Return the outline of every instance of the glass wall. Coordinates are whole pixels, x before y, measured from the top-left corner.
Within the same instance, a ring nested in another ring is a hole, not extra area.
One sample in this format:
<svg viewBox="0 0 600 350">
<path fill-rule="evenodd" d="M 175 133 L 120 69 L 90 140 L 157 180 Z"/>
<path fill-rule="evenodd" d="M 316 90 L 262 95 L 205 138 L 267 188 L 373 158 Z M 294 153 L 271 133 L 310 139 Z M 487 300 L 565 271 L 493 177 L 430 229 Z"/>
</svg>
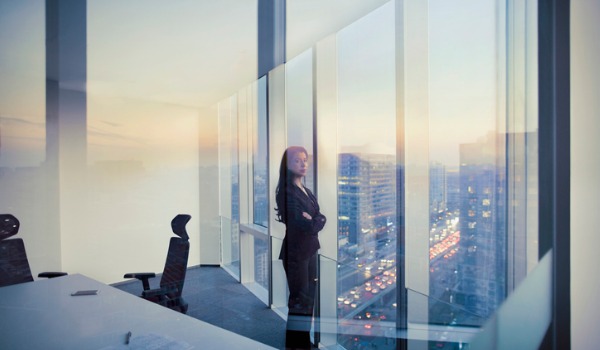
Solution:
<svg viewBox="0 0 600 350">
<path fill-rule="evenodd" d="M 256 101 L 256 108 L 253 126 L 248 134 L 254 140 L 252 149 L 253 159 L 250 165 L 253 170 L 253 181 L 252 222 L 259 227 L 255 230 L 256 234 L 253 236 L 254 256 L 254 263 L 253 280 L 259 285 L 266 296 L 263 298 L 268 305 L 269 303 L 268 291 L 270 290 L 271 269 L 270 258 L 270 243 L 267 229 L 269 220 L 269 212 L 270 208 L 269 204 L 268 151 L 268 138 L 267 77 L 265 76 L 259 79 L 255 85 L 255 93 L 251 96 L 251 101 Z"/>
<path fill-rule="evenodd" d="M 139 12 L 139 2 L 102 1 L 69 3 L 38 1 L 2 1 L 0 11 L 0 75 L 0 188 L 3 194 L 0 206 L 21 220 L 20 237 L 25 239 L 34 273 L 48 269 L 84 273 L 103 282 L 119 282 L 127 271 L 161 271 L 169 238 L 172 234 L 170 220 L 180 212 L 193 215 L 187 227 L 191 238 L 190 264 L 198 265 L 200 244 L 199 167 L 216 169 L 216 112 L 203 108 L 214 104 L 217 98 L 198 94 L 197 82 L 214 80 L 203 74 L 210 63 L 206 47 L 213 44 L 214 31 L 206 38 L 198 33 L 207 33 L 204 4 L 181 1 L 172 3 L 145 2 L 144 11 Z M 230 11 L 221 21 L 235 20 L 239 25 L 255 28 L 256 16 L 255 3 L 248 2 L 250 10 L 243 5 Z M 235 37 L 256 47 L 256 33 L 250 30 Z M 60 18 L 52 17 L 55 12 L 46 10 L 51 6 L 63 6 Z M 144 241 L 144 248 L 136 252 L 136 259 L 131 258 L 131 246 L 137 246 Z M 249 62 L 254 62 L 257 52 L 248 50 Z M 67 35 L 59 30 L 76 24 Z M 227 25 L 216 26 L 214 30 L 230 30 Z"/>
<path fill-rule="evenodd" d="M 76 261 L 78 267 L 93 272 L 94 277 L 103 273 L 110 282 L 121 281 L 124 265 L 127 271 L 162 271 L 168 240 L 173 234 L 170 224 L 171 219 L 181 213 L 190 214 L 192 218 L 187 226 L 190 237 L 190 265 L 199 264 L 200 233 L 199 185 L 200 153 L 198 148 L 200 124 L 198 103 L 188 96 L 195 88 L 182 82 L 182 78 L 194 71 L 193 61 L 179 60 L 177 66 L 171 63 L 179 57 L 198 57 L 199 43 L 191 40 L 191 32 L 200 28 L 194 21 L 195 14 L 202 10 L 196 5 L 180 2 L 167 5 L 155 3 L 149 4 L 142 13 L 134 2 L 87 2 L 87 181 L 80 207 L 82 214 L 75 224 L 92 236 L 63 233 L 63 242 L 67 239 L 80 249 L 88 250 L 86 259 Z M 134 260 L 129 258 L 131 247 L 145 242 Z M 102 259 L 106 251 L 123 259 Z M 107 239 L 105 232 L 113 232 L 119 239 Z M 160 14 L 162 21 L 155 21 Z"/>
<path fill-rule="evenodd" d="M 269 216 L 268 172 L 267 103 L 267 91 L 266 76 L 241 89 L 235 94 L 219 103 L 219 144 L 220 200 L 222 264 L 233 276 L 245 285 L 267 304 L 269 303 L 270 259 L 270 247 L 267 229 Z"/>
<path fill-rule="evenodd" d="M 85 15 L 74 17 L 83 36 L 69 44 L 79 51 L 72 57 L 60 57 L 65 64 L 72 58 L 85 67 L 73 80 L 51 63 L 58 47 L 45 27 L 47 1 L 0 1 L 0 211 L 18 216 L 33 272 L 56 269 L 84 273 L 105 282 L 121 281 L 124 272 L 162 269 L 171 218 L 180 213 L 190 213 L 191 264 L 199 263 L 199 219 L 202 205 L 219 212 L 220 222 L 205 225 L 209 230 L 218 231 L 220 262 L 243 283 L 260 287 L 274 308 L 285 306 L 286 282 L 278 255 L 284 228 L 273 220 L 273 184 L 283 149 L 292 144 L 307 148 L 311 168 L 305 184 L 327 202 L 329 237 L 323 237 L 322 251 L 327 251 L 321 277 L 335 292 L 335 299 L 321 298 L 321 309 L 333 308 L 334 340 L 346 349 L 377 345 L 379 349 L 396 347 L 396 332 L 425 326 L 440 333 L 419 338 L 441 348 L 464 341 L 468 330 L 479 330 L 538 264 L 538 198 L 536 1 L 499 0 L 309 1 L 288 1 L 288 61 L 209 110 L 202 108 L 240 88 L 239 77 L 246 84 L 257 75 L 243 75 L 239 67 L 256 66 L 256 1 L 212 3 L 183 1 L 167 3 L 144 1 L 145 11 L 139 11 L 139 2 L 106 1 L 86 2 Z M 318 84 L 327 74 L 328 113 L 323 113 Z M 233 22 L 246 29 L 225 44 L 214 41 L 230 31 Z M 219 204 L 203 202 L 201 184 L 219 193 Z M 209 75 L 217 60 L 231 68 L 229 76 Z M 335 168 L 335 184 L 320 192 L 331 179 L 322 164 Z M 218 166 L 218 178 L 200 182 L 202 167 L 209 178 Z M 209 89 L 195 89 L 191 81 L 213 84 Z M 131 247 L 145 243 L 132 260 Z M 239 49 L 236 54 L 220 51 L 225 46 Z M 318 61 L 325 56 L 332 61 L 325 65 Z M 324 152 L 334 148 L 334 159 Z"/>
<path fill-rule="evenodd" d="M 58 199 L 56 191 L 57 175 L 51 170 L 47 161 L 46 122 L 46 54 L 45 1 L 40 0 L 23 2 L 0 2 L 0 91 L 0 194 L 0 213 L 11 213 L 20 220 L 21 226 L 18 236 L 25 241 L 31 268 L 35 276 L 38 272 L 61 268 Z"/>
<path fill-rule="evenodd" d="M 10 5 L 5 2 L 0 3 L 0 8 L 3 14 L 11 14 L 11 16 L 3 15 L 0 24 L 3 33 L 0 37 L 0 44 L 2 48 L 0 55 L 0 70 L 3 82 L 0 86 L 0 98 L 2 130 L 0 164 L 3 169 L 27 168 L 38 167 L 44 162 L 46 154 L 45 149 L 45 38 L 45 11 L 44 1 L 31 1 L 15 5 Z"/>
<path fill-rule="evenodd" d="M 419 347 L 452 348 L 468 342 L 537 265 L 537 119 L 535 3 L 531 2 L 499 1 L 433 1 L 389 1 L 270 72 L 268 86 L 269 174 L 274 175 L 283 149 L 272 145 L 301 145 L 307 148 L 314 173 L 306 179 L 308 187 L 319 194 L 317 183 L 335 176 L 335 215 L 329 214 L 328 227 L 335 227 L 336 240 L 323 237 L 320 281 L 335 289 L 334 300 L 327 295 L 320 299 L 322 310 L 335 308 L 332 319 L 321 319 L 322 331 L 335 333 L 335 343 L 347 349 L 360 349 L 374 344 L 381 349 L 396 349 L 398 337 L 411 338 Z M 272 267 L 271 291 L 274 308 L 282 305 L 284 281 L 277 255 L 283 236 L 282 226 L 271 221 Z M 335 149 L 335 175 L 318 167 L 319 150 Z M 261 157 L 254 157 L 254 206 L 259 195 Z M 261 96 L 259 91 L 258 124 L 262 123 Z M 332 125 L 336 127 L 317 131 L 319 125 Z M 320 99 L 323 86 L 328 90 L 326 99 Z M 261 143 L 261 127 L 253 132 Z M 335 332 L 323 325 L 335 322 Z M 330 205 L 333 198 L 319 198 Z"/>
</svg>

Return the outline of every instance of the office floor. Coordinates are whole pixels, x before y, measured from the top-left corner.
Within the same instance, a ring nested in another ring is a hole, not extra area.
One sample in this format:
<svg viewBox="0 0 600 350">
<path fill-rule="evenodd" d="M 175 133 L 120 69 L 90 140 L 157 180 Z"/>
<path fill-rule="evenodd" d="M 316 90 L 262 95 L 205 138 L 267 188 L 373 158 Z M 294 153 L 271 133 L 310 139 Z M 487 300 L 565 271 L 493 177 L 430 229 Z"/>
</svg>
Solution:
<svg viewBox="0 0 600 350">
<path fill-rule="evenodd" d="M 183 291 L 183 297 L 189 305 L 188 315 L 203 321 L 228 330 L 263 343 L 279 349 L 283 349 L 285 340 L 285 321 L 258 299 L 224 270 L 219 267 L 211 267 L 203 266 L 188 269 Z M 113 285 L 119 289 L 137 295 L 141 295 L 142 287 L 141 282 L 134 280 Z M 156 287 L 160 280 L 158 276 L 151 281 L 151 288 Z"/>
</svg>

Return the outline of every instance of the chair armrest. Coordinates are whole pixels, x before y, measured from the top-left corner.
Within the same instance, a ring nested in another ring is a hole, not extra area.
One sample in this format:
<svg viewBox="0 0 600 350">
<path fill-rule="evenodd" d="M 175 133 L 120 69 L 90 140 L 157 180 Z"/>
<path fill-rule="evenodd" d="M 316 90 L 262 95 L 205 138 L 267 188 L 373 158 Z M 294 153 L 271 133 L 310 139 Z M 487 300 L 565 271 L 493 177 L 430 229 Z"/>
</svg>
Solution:
<svg viewBox="0 0 600 350">
<path fill-rule="evenodd" d="M 142 293 L 142 297 L 147 298 L 151 298 L 158 297 L 164 294 L 161 288 L 158 289 L 154 289 L 144 290 Z"/>
<path fill-rule="evenodd" d="M 160 288 L 148 290 L 144 290 L 142 293 L 142 297 L 147 298 L 152 298 L 157 297 L 159 298 L 168 296 L 171 293 L 177 293 L 178 289 L 175 287 L 170 288 L 162 287 Z"/>
<path fill-rule="evenodd" d="M 178 294 L 178 289 L 176 286 L 168 287 L 164 286 L 156 289 L 142 291 L 142 298 L 183 313 L 185 314 L 187 311 L 187 305 L 181 296 L 175 297 L 173 296 Z"/>
<path fill-rule="evenodd" d="M 139 272 L 137 273 L 126 273 L 124 276 L 124 278 L 134 278 L 138 279 L 147 278 L 152 278 L 156 277 L 156 274 L 153 272 Z"/>
<path fill-rule="evenodd" d="M 141 281 L 142 281 L 144 291 L 149 290 L 150 290 L 149 281 L 150 278 L 153 278 L 157 275 L 153 272 L 145 272 L 141 273 L 126 273 L 123 278 L 135 278 Z"/>
<path fill-rule="evenodd" d="M 43 278 L 54 278 L 63 276 L 68 275 L 68 273 L 62 272 L 43 272 L 38 274 L 38 277 Z"/>
</svg>

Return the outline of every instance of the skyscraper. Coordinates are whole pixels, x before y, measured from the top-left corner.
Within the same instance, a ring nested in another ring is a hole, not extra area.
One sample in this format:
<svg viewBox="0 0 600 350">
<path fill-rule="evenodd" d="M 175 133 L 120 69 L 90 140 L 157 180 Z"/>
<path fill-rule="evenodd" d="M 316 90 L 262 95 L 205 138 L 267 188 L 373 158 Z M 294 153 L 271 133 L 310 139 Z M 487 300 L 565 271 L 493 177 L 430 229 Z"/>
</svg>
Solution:
<svg viewBox="0 0 600 350">
<path fill-rule="evenodd" d="M 430 211 L 432 215 L 445 210 L 447 206 L 447 186 L 446 169 L 445 165 L 436 162 L 431 164 L 430 165 L 429 171 L 430 191 Z"/>
<path fill-rule="evenodd" d="M 460 239 L 458 255 L 457 272 L 458 281 L 455 302 L 462 306 L 466 312 L 459 319 L 459 323 L 467 324 L 475 319 L 486 319 L 493 313 L 504 299 L 506 294 L 506 247 L 505 192 L 506 170 L 495 143 L 497 135 L 490 134 L 476 143 L 460 144 Z"/>
<path fill-rule="evenodd" d="M 350 153 L 341 153 L 339 158 L 338 193 L 339 202 L 338 213 L 340 249 L 340 259 L 377 259 L 391 253 L 383 246 L 391 246 L 389 240 L 393 238 L 388 235 L 390 229 L 393 229 L 396 212 L 396 191 L 395 156 L 386 154 Z"/>
</svg>

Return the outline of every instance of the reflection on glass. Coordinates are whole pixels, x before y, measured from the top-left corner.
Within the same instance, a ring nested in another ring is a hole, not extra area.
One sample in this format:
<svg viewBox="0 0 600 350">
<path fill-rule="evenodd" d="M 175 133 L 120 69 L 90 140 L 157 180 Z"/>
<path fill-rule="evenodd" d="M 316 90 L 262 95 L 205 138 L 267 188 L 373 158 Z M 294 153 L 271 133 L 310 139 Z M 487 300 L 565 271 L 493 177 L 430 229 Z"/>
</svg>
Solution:
<svg viewBox="0 0 600 350">
<path fill-rule="evenodd" d="M 287 137 L 288 146 L 302 146 L 307 150 L 309 159 L 309 164 L 313 165 L 313 100 L 312 49 L 309 49 L 293 59 L 286 64 L 286 89 Z M 311 166 L 304 179 L 305 186 L 314 191 L 314 174 L 316 170 L 314 166 Z"/>
<path fill-rule="evenodd" d="M 57 198 L 52 189 L 52 184 L 56 182 L 55 174 L 49 171 L 46 162 L 46 151 L 45 86 L 46 82 L 45 67 L 45 7 L 43 1 L 31 1 L 23 2 L 1 1 L 0 6 L 0 82 L 0 194 L 0 213 L 11 213 L 21 221 L 24 227 L 18 235 L 26 241 L 29 261 L 34 274 L 37 266 L 60 266 L 60 258 L 55 254 L 59 249 L 56 238 L 59 234 L 58 226 L 53 218 L 57 216 L 56 209 Z M 32 239 L 36 232 L 45 232 L 36 244 Z M 49 258 L 55 259 L 50 263 Z"/>
<path fill-rule="evenodd" d="M 505 168 L 502 163 L 503 149 L 496 147 L 496 135 L 492 133 L 474 143 L 463 143 L 459 145 L 459 165 L 430 165 L 430 195 L 446 191 L 452 193 L 452 197 L 440 202 L 431 201 L 430 228 L 430 295 L 441 302 L 430 304 L 430 323 L 477 325 L 491 315 L 504 299 L 506 261 L 505 256 L 506 252 L 505 235 L 506 229 L 504 192 L 506 187 Z M 450 304 L 457 304 L 469 311 L 458 314 L 450 312 Z"/>
<path fill-rule="evenodd" d="M 4 169 L 9 168 L 38 167 L 45 159 L 45 121 L 45 49 L 44 4 L 41 0 L 27 2 L 0 2 L 0 33 L 12 33 L 0 36 L 0 89 L 0 166 Z"/>
<path fill-rule="evenodd" d="M 269 270 L 270 258 L 268 254 L 268 235 L 262 236 L 264 237 L 254 236 L 254 281 L 267 290 L 269 290 Z"/>
<path fill-rule="evenodd" d="M 396 117 L 395 106 L 394 28 L 393 3 L 388 3 L 338 33 L 338 87 L 339 99 L 338 112 L 338 256 L 337 305 L 340 330 L 337 341 L 347 349 L 360 349 L 363 343 L 371 341 L 369 335 L 373 326 L 382 321 L 395 328 L 396 310 L 396 231 L 396 165 L 395 144 Z M 395 348 L 395 341 L 375 341 L 379 349 Z M 349 325 L 355 329 L 349 334 L 344 329 Z"/>
<path fill-rule="evenodd" d="M 354 317 L 340 318 L 335 332 L 339 334 L 338 339 L 339 345 L 346 349 L 398 349 L 402 343 L 398 339 L 407 336 L 397 330 L 395 319 L 389 317 L 393 310 L 385 308 L 370 308 L 358 313 Z M 468 344 L 479 331 L 475 329 L 466 329 L 456 332 L 449 332 L 447 327 L 428 327 L 427 340 L 408 342 L 408 350 L 413 344 L 419 349 L 468 349 Z M 337 300 L 338 308 L 343 307 L 358 309 L 368 295 L 364 288 L 358 288 L 345 295 L 338 296 Z M 408 297 L 416 304 L 425 305 L 435 303 L 444 303 L 450 311 L 457 314 L 469 312 L 456 304 L 449 304 L 413 290 L 408 289 Z M 361 273 L 361 269 L 350 266 L 341 267 L 338 262 L 320 255 L 320 265 L 321 271 L 350 270 L 354 269 L 357 274 Z M 325 327 L 331 320 L 321 319 L 321 332 L 326 334 L 329 330 Z M 384 281 L 383 277 L 376 281 Z M 385 277 L 392 276 L 384 273 Z M 422 329 L 420 326 L 413 329 Z M 396 307 L 392 304 L 392 309 Z M 429 346 L 424 347 L 425 343 Z M 377 285 L 372 283 L 371 286 Z"/>
<path fill-rule="evenodd" d="M 498 12 L 497 1 L 455 1 L 431 0 L 427 9 L 429 34 L 427 52 L 428 69 L 427 114 L 420 120 L 411 118 L 411 127 L 426 126 L 428 136 L 418 146 L 418 154 L 426 154 L 421 175 L 429 180 L 416 199 L 428 205 L 416 235 L 423 246 L 415 254 L 423 258 L 424 273 L 410 276 L 426 287 L 408 290 L 411 310 L 426 311 L 408 321 L 429 323 L 428 327 L 447 326 L 480 326 L 493 314 L 531 267 L 537 256 L 531 253 L 537 238 L 536 226 L 525 214 L 536 211 L 537 137 L 534 112 L 513 83 L 524 80 L 521 63 L 506 63 L 505 31 L 509 18 Z M 390 2 L 337 33 L 337 130 L 331 130 L 338 142 L 337 175 L 338 224 L 336 274 L 337 341 L 346 349 L 357 349 L 374 343 L 381 349 L 394 348 L 398 307 L 396 283 L 405 271 L 398 271 L 397 240 L 400 211 L 396 206 L 398 193 L 404 194 L 404 170 L 416 168 L 414 164 L 405 164 L 401 170 L 396 162 L 396 119 L 399 106 L 396 100 L 397 86 L 396 66 L 401 59 L 396 56 L 395 2 Z M 286 81 L 287 145 L 304 145 L 313 161 L 313 52 L 309 49 L 286 63 Z M 263 143 L 267 122 L 265 82 L 262 78 L 258 85 L 258 113 L 254 151 L 254 222 L 267 222 L 259 208 L 266 201 L 262 175 L 266 170 L 266 149 Z M 284 269 L 278 257 L 281 242 L 273 238 L 272 269 L 276 285 L 272 286 L 274 306 L 285 307 Z M 238 201 L 235 170 L 227 169 L 231 200 Z M 429 345 L 436 348 L 446 348 L 469 341 L 459 337 L 447 344 L 434 337 Z M 261 279 L 261 253 L 257 253 L 255 264 L 256 281 Z M 234 227 L 238 208 L 231 202 L 231 219 Z M 307 176 L 306 185 L 315 191 L 312 172 Z M 255 252 L 262 252 L 262 242 L 255 241 Z M 229 140 L 225 152 L 236 143 Z M 513 116 L 515 109 L 527 112 Z M 227 243 L 236 244 L 231 235 Z M 227 129 L 236 130 L 234 123 Z M 408 136 L 412 130 L 402 130 Z M 407 154 L 416 150 L 404 149 Z"/>
<path fill-rule="evenodd" d="M 266 227 L 268 226 L 268 212 L 269 208 L 268 201 L 269 196 L 268 191 L 268 142 L 267 133 L 268 129 L 267 124 L 268 119 L 267 104 L 267 82 L 266 75 L 258 80 L 257 85 L 257 107 L 258 115 L 256 121 L 253 154 L 253 187 L 254 191 L 253 196 L 253 212 L 254 214 L 253 223 Z"/>
<path fill-rule="evenodd" d="M 521 96 L 509 101 L 506 110 L 502 104 L 507 98 L 503 82 L 497 77 L 507 75 L 509 87 L 526 78 L 513 66 L 505 66 L 502 59 L 506 49 L 501 44 L 504 39 L 503 28 L 509 22 L 506 17 L 498 16 L 496 0 L 472 2 L 452 1 L 431 1 L 429 9 L 430 108 L 429 149 L 430 154 L 429 175 L 430 232 L 429 323 L 474 326 L 480 326 L 495 312 L 518 282 L 524 277 L 531 259 L 527 254 L 527 235 L 533 235 L 518 218 L 523 217 L 528 209 L 536 212 L 527 196 L 528 191 L 536 192 L 535 173 L 529 164 L 537 163 L 536 130 L 517 127 L 527 124 L 525 114 L 511 120 L 511 115 L 524 108 Z M 517 36 L 525 36 L 525 32 L 517 32 Z M 509 140 L 528 140 L 514 142 Z"/>
</svg>

